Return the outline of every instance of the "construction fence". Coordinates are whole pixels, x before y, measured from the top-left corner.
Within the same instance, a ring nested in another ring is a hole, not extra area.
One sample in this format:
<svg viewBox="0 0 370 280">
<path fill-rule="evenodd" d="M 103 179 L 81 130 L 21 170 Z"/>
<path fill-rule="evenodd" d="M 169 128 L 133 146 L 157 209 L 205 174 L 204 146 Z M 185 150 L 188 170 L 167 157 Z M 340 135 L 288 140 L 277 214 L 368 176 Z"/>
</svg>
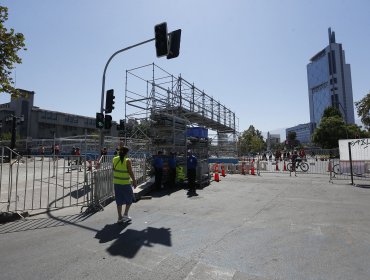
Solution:
<svg viewBox="0 0 370 280">
<path fill-rule="evenodd" d="M 345 181 L 353 185 L 370 185 L 370 161 L 366 160 L 342 160 L 339 158 L 325 158 L 310 157 L 302 159 L 298 159 L 295 169 L 292 167 L 292 163 L 290 159 L 282 160 L 262 160 L 250 158 L 251 159 L 241 160 L 236 163 L 229 162 L 225 162 L 221 159 L 219 162 L 210 164 L 211 175 L 214 180 L 220 176 L 228 174 L 255 175 L 260 175 L 264 173 L 269 173 L 286 174 L 291 175 L 291 171 L 297 174 L 305 174 L 312 175 L 316 174 L 327 175 L 329 180 L 334 183 L 336 181 Z"/>
<path fill-rule="evenodd" d="M 85 148 L 79 156 L 66 153 L 58 154 L 19 154 L 4 146 L 0 147 L 1 152 L 0 165 L 0 212 L 44 211 L 74 206 L 83 208 L 100 207 L 106 201 L 114 197 L 112 178 L 112 168 L 113 148 L 118 144 L 117 139 L 107 139 L 105 146 L 109 147 L 110 155 L 98 157 L 97 152 L 92 150 L 93 144 L 75 139 L 72 143 L 64 142 L 65 146 L 69 147 L 78 142 L 81 147 L 91 147 L 91 153 L 87 153 L 90 148 Z M 344 144 L 347 149 L 342 148 L 340 156 L 336 158 L 327 155 L 309 155 L 298 160 L 295 170 L 296 174 L 326 174 L 332 183 L 340 180 L 355 185 L 370 185 L 370 162 L 367 147 L 364 142 L 348 141 Z M 216 174 L 220 175 L 225 174 L 259 175 L 266 173 L 290 174 L 292 170 L 292 164 L 289 158 L 280 158 L 264 160 L 260 157 L 252 158 L 228 159 L 212 158 L 213 164 L 200 159 L 197 174 L 197 182 L 204 182 L 203 186 L 208 185 L 210 180 L 214 179 Z M 133 171 L 139 184 L 147 182 L 152 174 L 152 156 L 148 151 L 145 143 L 132 139 L 126 143 L 131 146 L 129 157 L 132 161 Z M 182 173 L 186 174 L 185 168 Z"/>
</svg>

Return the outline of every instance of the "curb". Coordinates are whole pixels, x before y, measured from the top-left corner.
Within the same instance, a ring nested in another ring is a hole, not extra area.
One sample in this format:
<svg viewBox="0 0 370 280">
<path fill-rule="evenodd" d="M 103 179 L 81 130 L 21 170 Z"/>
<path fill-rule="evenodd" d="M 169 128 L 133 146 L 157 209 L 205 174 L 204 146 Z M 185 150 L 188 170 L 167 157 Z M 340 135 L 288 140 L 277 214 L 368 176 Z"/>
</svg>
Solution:
<svg viewBox="0 0 370 280">
<path fill-rule="evenodd" d="M 142 196 L 144 196 L 150 192 L 153 188 L 153 184 L 152 180 L 148 180 L 148 181 L 138 186 L 134 191 L 134 198 L 135 202 L 141 199 Z"/>
</svg>

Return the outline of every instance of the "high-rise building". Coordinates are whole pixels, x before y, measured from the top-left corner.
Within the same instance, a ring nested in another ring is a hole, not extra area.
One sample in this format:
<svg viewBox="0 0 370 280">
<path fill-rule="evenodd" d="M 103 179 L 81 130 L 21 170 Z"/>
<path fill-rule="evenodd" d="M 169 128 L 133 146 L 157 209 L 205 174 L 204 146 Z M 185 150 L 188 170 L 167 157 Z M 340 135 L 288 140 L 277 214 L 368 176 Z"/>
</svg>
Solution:
<svg viewBox="0 0 370 280">
<path fill-rule="evenodd" d="M 325 109 L 332 106 L 338 108 L 347 124 L 354 124 L 354 109 L 352 87 L 350 65 L 346 64 L 344 51 L 341 44 L 335 42 L 335 33 L 328 29 L 329 41 L 329 45 L 313 56 L 307 66 L 308 90 L 310 114 L 310 121 L 316 128 L 319 124 Z"/>
</svg>

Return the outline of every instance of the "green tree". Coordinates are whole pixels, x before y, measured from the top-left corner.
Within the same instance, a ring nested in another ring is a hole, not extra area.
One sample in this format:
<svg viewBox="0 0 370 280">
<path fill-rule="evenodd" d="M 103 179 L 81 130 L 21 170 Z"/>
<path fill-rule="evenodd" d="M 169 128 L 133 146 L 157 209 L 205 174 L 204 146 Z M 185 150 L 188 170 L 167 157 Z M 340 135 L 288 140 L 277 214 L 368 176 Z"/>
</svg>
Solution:
<svg viewBox="0 0 370 280">
<path fill-rule="evenodd" d="M 9 31 L 4 25 L 8 18 L 8 8 L 6 7 L 0 6 L 0 66 L 0 92 L 8 93 L 14 96 L 20 95 L 20 92 L 14 88 L 14 82 L 11 76 L 10 76 L 16 64 L 22 63 L 21 59 L 18 55 L 18 51 L 22 49 L 26 51 L 24 40 L 24 35 L 21 33 L 16 33 L 12 27 Z"/>
<path fill-rule="evenodd" d="M 239 139 L 239 146 L 240 152 L 241 154 L 254 153 L 260 152 L 265 149 L 266 149 L 266 144 L 263 138 L 261 131 L 255 129 L 253 125 L 251 125 L 248 129 L 243 132 Z"/>
<path fill-rule="evenodd" d="M 334 107 L 328 107 L 324 110 L 322 118 L 331 117 L 333 117 L 337 116 L 343 119 L 343 117 L 341 113 L 338 108 Z"/>
<path fill-rule="evenodd" d="M 312 137 L 313 142 L 323 148 L 329 149 L 338 147 L 338 139 L 364 138 L 369 136 L 368 132 L 361 130 L 361 128 L 355 124 L 346 124 L 343 119 L 338 109 L 332 107 L 328 107 L 324 112 L 324 113 L 318 128 L 315 131 Z"/>
<path fill-rule="evenodd" d="M 323 148 L 328 149 L 334 148 L 338 147 L 338 140 L 347 138 L 347 133 L 344 120 L 338 116 L 333 116 L 329 117 L 322 117 L 319 127 L 315 131 L 312 137 L 313 142 Z"/>
<path fill-rule="evenodd" d="M 370 113 L 369 115 L 370 109 L 370 91 L 368 94 L 359 101 L 357 102 L 355 102 L 355 107 L 356 105 L 357 112 L 360 117 L 362 122 L 365 126 L 367 130 L 370 130 Z"/>
</svg>

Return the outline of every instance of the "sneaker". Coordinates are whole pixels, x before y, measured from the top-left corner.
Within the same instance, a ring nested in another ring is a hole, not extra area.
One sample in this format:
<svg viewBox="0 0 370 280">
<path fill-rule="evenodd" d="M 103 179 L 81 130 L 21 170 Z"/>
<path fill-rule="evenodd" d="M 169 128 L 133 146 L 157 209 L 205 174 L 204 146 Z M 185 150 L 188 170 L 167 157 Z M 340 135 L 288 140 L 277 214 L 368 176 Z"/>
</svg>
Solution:
<svg viewBox="0 0 370 280">
<path fill-rule="evenodd" d="M 133 219 L 129 216 L 123 215 L 122 221 L 123 219 L 123 221 L 127 221 L 128 222 L 132 220 Z"/>
</svg>

